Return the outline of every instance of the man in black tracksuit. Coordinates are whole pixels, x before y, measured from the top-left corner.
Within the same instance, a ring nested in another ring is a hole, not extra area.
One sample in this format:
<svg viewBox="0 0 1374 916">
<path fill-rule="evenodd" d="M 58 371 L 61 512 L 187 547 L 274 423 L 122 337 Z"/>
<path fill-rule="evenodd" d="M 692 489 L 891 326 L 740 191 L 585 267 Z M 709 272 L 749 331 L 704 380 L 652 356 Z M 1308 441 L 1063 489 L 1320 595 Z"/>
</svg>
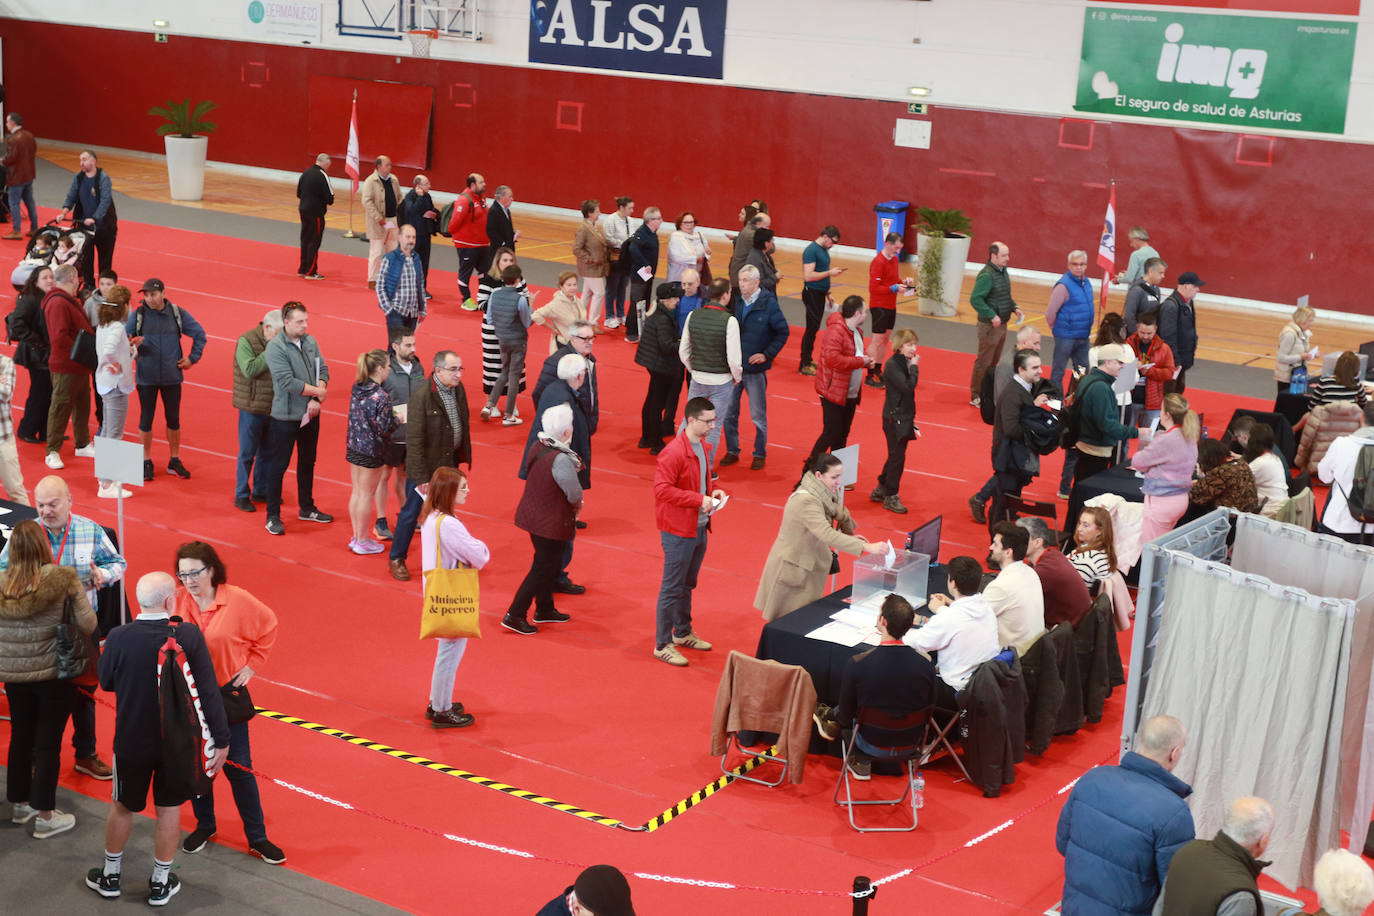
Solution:
<svg viewBox="0 0 1374 916">
<path fill-rule="evenodd" d="M 301 254 L 298 276 L 314 280 L 323 278 L 318 269 L 318 253 L 322 241 L 327 208 L 335 202 L 327 171 L 332 159 L 326 154 L 322 153 L 317 156 L 314 164 L 300 175 L 296 193 L 299 200 L 299 209 L 301 224 L 300 244 Z"/>
</svg>

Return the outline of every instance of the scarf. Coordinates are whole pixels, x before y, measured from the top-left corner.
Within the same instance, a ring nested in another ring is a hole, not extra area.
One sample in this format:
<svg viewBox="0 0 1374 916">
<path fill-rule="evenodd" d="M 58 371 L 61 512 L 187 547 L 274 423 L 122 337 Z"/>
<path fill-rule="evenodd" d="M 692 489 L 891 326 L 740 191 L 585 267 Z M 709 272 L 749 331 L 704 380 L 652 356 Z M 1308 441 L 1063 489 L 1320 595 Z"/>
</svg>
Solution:
<svg viewBox="0 0 1374 916">
<path fill-rule="evenodd" d="M 557 449 L 571 459 L 576 470 L 580 471 L 583 467 L 583 463 L 580 457 L 572 449 L 570 445 L 542 431 L 537 434 L 538 441 L 546 445 Z"/>
<path fill-rule="evenodd" d="M 802 480 L 797 488 L 797 492 L 805 493 L 816 499 L 822 506 L 828 519 L 833 521 L 838 518 L 842 510 L 838 494 L 832 493 L 813 473 L 808 471 L 804 475 Z"/>
</svg>

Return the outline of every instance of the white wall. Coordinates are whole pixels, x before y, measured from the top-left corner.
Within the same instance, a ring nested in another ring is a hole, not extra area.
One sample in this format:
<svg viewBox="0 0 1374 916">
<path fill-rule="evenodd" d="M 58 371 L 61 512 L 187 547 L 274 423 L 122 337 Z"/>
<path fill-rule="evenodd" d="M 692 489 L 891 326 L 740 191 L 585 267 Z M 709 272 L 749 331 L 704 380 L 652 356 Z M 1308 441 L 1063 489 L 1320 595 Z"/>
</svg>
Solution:
<svg viewBox="0 0 1374 916">
<path fill-rule="evenodd" d="M 910 85 L 929 86 L 931 104 L 1072 116 L 1084 9 L 1087 0 L 729 0 L 724 81 L 733 85 L 905 101 Z M 95 6 L 91 0 L 0 0 L 0 16 L 154 32 L 154 19 L 167 19 L 171 33 L 241 40 L 264 40 L 247 21 L 248 0 L 127 0 Z M 527 65 L 528 0 L 481 0 L 484 38 L 481 43 L 437 41 L 431 56 L 510 65 Z M 1374 141 L 1374 0 L 1364 0 L 1348 109 L 1346 140 Z M 407 42 L 338 35 L 338 0 L 320 0 L 323 47 L 397 55 L 410 53 Z M 397 0 L 366 0 L 366 5 L 381 14 Z M 365 0 L 344 0 L 356 17 L 364 16 Z M 1190 129 L 1204 126 L 1194 122 L 1181 122 Z"/>
</svg>

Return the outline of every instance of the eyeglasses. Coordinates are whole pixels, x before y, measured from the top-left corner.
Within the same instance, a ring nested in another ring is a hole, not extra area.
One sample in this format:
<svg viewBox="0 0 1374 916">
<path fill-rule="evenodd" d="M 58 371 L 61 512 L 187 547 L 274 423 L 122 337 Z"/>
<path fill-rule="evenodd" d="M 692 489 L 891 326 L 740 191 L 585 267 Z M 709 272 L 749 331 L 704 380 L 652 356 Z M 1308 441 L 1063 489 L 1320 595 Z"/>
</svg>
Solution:
<svg viewBox="0 0 1374 916">
<path fill-rule="evenodd" d="M 444 366 L 439 368 L 443 371 L 452 372 L 463 372 L 463 366 Z"/>
<path fill-rule="evenodd" d="M 717 422 L 717 417 L 707 418 L 696 417 L 694 418 L 689 418 L 697 422 L 703 423 L 708 426 L 714 426 Z"/>
<path fill-rule="evenodd" d="M 183 582 L 190 582 L 206 572 L 209 568 L 203 565 L 200 569 L 192 570 L 180 571 L 176 573 L 177 578 Z"/>
<path fill-rule="evenodd" d="M 596 336 L 592 335 L 572 335 L 573 339 L 581 340 L 590 342 L 594 342 Z"/>
</svg>

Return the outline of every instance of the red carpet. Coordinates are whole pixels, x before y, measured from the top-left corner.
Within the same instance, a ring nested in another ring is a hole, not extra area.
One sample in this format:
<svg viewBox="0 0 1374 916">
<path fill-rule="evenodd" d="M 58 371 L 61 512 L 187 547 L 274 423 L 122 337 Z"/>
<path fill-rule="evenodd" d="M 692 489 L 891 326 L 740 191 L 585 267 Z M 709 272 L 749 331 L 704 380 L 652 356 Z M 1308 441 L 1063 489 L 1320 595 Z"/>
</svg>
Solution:
<svg viewBox="0 0 1374 916">
<path fill-rule="evenodd" d="M 343 443 L 348 386 L 358 352 L 384 344 L 384 328 L 359 257 L 323 256 L 324 282 L 300 282 L 288 248 L 125 222 L 120 235 L 118 267 L 132 288 L 148 275 L 166 280 L 169 298 L 204 323 L 211 338 L 204 360 L 188 374 L 183 439 L 190 482 L 160 475 L 126 504 L 130 580 L 154 568 L 171 569 L 174 546 L 192 537 L 213 541 L 227 560 L 231 580 L 267 601 L 281 618 L 280 642 L 253 690 L 257 703 L 638 826 L 720 775 L 707 752 L 711 703 L 728 650 L 754 651 L 761 623 L 751 599 L 782 508 L 821 422 L 810 379 L 797 375 L 797 332 L 771 374 L 769 467 L 727 467 L 720 482 L 733 498 L 717 522 L 694 603 L 696 627 L 717 647 L 678 671 L 651 658 L 654 607 L 661 564 L 649 486 L 654 459 L 634 447 L 645 377 L 618 331 L 598 341 L 602 422 L 594 443 L 593 481 L 572 571 L 588 594 L 559 601 L 574 620 L 519 639 L 497 623 L 530 558 L 529 540 L 509 522 L 522 488 L 514 469 L 529 429 L 477 424 L 468 526 L 491 546 L 494 560 L 482 576 L 485 639 L 472 643 L 458 675 L 458 696 L 478 719 L 470 730 L 434 732 L 422 720 L 434 648 L 417 640 L 420 582 L 395 583 L 383 558 L 358 558 L 346 551 L 348 478 Z M 262 789 L 270 836 L 288 852 L 290 867 L 413 912 L 532 912 L 574 879 L 576 867 L 465 845 L 438 836 L 445 833 L 572 863 L 614 862 L 624 870 L 792 891 L 846 892 L 857 873 L 877 878 L 940 860 L 882 887 L 873 912 L 948 911 L 995 913 L 1042 910 L 1058 898 L 1063 866 L 1052 845 L 1061 789 L 1086 768 L 1115 756 L 1123 691 L 1116 692 L 1103 723 L 1054 743 L 1047 754 L 1018 768 L 1016 783 L 995 801 L 951 779 L 947 763 L 930 770 L 921 827 L 911 834 L 857 836 L 831 801 L 837 761 L 813 757 L 801 787 L 732 784 L 650 835 L 615 830 L 265 717 L 253 723 L 254 762 L 260 771 L 399 823 L 378 820 L 266 783 Z M 269 308 L 302 299 L 333 375 L 316 478 L 317 503 L 337 518 L 330 527 L 298 523 L 289 481 L 284 538 L 267 536 L 262 512 L 250 516 L 232 509 L 236 417 L 230 399 L 232 342 Z M 848 499 L 863 534 L 892 538 L 939 512 L 945 515 L 945 554 L 986 555 L 986 533 L 969 519 L 964 501 L 988 474 L 987 431 L 965 401 L 969 355 L 926 349 L 917 409 L 924 438 L 911 447 L 902 495 L 912 514 L 899 519 L 865 499 L 883 455 L 877 396 L 868 391 L 853 432 L 864 453 L 858 486 Z M 639 912 L 668 914 L 750 907 L 766 913 L 848 913 L 842 897 L 691 886 L 634 878 Z M 457 310 L 456 279 L 448 273 L 430 283 L 437 296 L 418 340 L 425 363 L 441 345 L 463 355 L 474 418 L 480 395 L 478 316 Z M 110 522 L 114 504 L 96 499 L 89 463 L 67 458 L 77 511 Z M 220 842 L 244 848 L 229 792 L 220 787 Z M 1198 407 L 1219 418 L 1243 400 L 1189 391 Z M 45 473 L 40 447 L 20 446 L 29 485 Z M 1053 459 L 1031 492 L 1052 499 L 1059 463 Z M 113 715 L 101 709 L 101 752 L 108 755 Z M 100 796 L 107 787 L 76 777 L 66 787 Z M 544 350 L 544 330 L 534 330 L 530 371 Z M 966 843 L 1029 811 L 1026 816 L 966 850 Z M 159 419 L 156 464 L 167 463 Z M 184 877 L 194 881 L 194 859 L 183 857 Z M 896 782 L 878 776 L 876 792 Z"/>
</svg>

